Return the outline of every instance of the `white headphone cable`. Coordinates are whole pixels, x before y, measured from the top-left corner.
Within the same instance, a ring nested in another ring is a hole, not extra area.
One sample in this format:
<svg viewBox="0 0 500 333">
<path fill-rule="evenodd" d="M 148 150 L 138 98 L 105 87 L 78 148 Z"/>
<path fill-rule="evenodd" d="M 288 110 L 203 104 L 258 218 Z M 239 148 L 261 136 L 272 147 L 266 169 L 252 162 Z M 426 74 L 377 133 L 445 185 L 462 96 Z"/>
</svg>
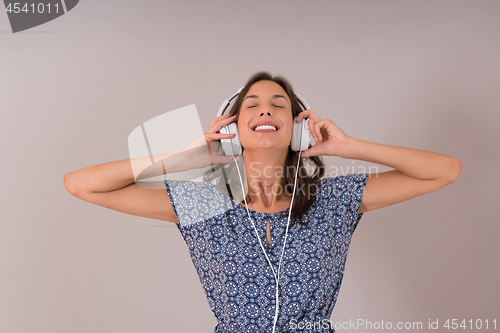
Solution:
<svg viewBox="0 0 500 333">
<path fill-rule="evenodd" d="M 270 266 L 276 281 L 276 307 L 275 316 L 273 322 L 273 333 L 275 332 L 276 325 L 278 312 L 279 308 L 279 286 L 280 268 L 286 244 L 287 235 L 288 231 L 295 192 L 297 181 L 298 172 L 300 160 L 301 151 L 299 151 L 296 171 L 295 172 L 295 179 L 290 207 L 287 222 L 285 236 L 282 253 L 280 259 L 278 267 L 278 273 L 276 273 L 265 250 L 256 228 L 255 224 L 250 216 L 245 194 L 244 193 L 244 188 L 242 179 L 238 164 L 233 155 L 233 157 L 241 183 L 242 193 L 246 208 L 248 217 L 252 223 L 260 245 Z"/>
<path fill-rule="evenodd" d="M 285 236 L 282 253 L 280 259 L 278 267 L 278 274 L 277 283 L 279 286 L 280 274 L 280 269 L 282 260 L 284 253 L 287 237 L 289 226 L 292 208 L 294 198 L 298 175 L 298 172 L 300 160 L 301 151 L 299 151 L 297 165 L 296 169 L 294 186 L 292 196 L 291 203 L 289 211 L 286 229 Z M 276 323 L 278 311 L 278 307 L 276 307 L 276 313 L 273 328 L 273 333 L 274 331 L 274 326 Z"/>
</svg>

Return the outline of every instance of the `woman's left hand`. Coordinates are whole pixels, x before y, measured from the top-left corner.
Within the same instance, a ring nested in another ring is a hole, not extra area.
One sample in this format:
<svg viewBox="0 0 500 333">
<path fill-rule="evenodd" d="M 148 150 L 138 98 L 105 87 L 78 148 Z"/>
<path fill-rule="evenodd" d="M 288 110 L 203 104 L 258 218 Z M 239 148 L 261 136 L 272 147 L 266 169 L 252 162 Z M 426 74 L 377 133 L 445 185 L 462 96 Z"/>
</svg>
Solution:
<svg viewBox="0 0 500 333">
<path fill-rule="evenodd" d="M 345 157 L 346 153 L 346 146 L 349 138 L 331 119 L 320 119 L 312 110 L 308 109 L 300 113 L 297 117 L 296 122 L 300 122 L 303 118 L 309 118 L 308 126 L 312 135 L 316 142 L 314 146 L 302 152 L 301 157 L 305 158 L 315 156 L 321 156 L 323 155 Z"/>
</svg>

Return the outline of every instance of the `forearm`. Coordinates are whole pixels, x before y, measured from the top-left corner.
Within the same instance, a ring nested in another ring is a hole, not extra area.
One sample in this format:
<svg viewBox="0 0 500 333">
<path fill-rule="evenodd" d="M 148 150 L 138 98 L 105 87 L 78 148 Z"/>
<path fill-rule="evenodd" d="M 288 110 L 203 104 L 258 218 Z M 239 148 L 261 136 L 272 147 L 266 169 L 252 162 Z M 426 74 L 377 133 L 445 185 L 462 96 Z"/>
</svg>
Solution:
<svg viewBox="0 0 500 333">
<path fill-rule="evenodd" d="M 64 176 L 65 185 L 69 192 L 75 194 L 79 192 L 107 192 L 117 190 L 125 187 L 139 180 L 164 174 L 181 171 L 178 166 L 183 163 L 178 160 L 183 157 L 177 150 L 172 152 L 156 155 L 152 157 L 146 157 L 116 161 L 101 164 L 84 168 L 70 172 Z"/>
<path fill-rule="evenodd" d="M 410 148 L 380 144 L 349 137 L 343 148 L 344 154 L 343 158 L 357 159 L 374 163 L 385 165 L 395 169 L 411 177 L 420 179 L 431 180 L 439 179 L 445 181 L 453 182 L 457 178 L 460 173 L 462 165 L 461 161 L 455 158 L 443 154 Z"/>
</svg>

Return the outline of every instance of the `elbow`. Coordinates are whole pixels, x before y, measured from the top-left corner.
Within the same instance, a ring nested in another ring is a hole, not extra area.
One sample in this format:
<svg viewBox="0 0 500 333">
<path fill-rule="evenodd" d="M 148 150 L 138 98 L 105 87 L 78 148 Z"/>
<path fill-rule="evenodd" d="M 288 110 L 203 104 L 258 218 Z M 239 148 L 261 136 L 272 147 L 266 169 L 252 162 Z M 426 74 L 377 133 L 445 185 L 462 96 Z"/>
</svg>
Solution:
<svg viewBox="0 0 500 333">
<path fill-rule="evenodd" d="M 456 158 L 451 157 L 447 173 L 447 179 L 449 183 L 450 184 L 456 181 L 459 177 L 461 173 L 463 164 L 462 161 Z"/>
<path fill-rule="evenodd" d="M 65 174 L 63 179 L 64 183 L 64 185 L 67 191 L 74 196 L 79 196 L 77 195 L 78 191 L 78 188 L 76 176 L 74 172 L 74 171 Z"/>
</svg>

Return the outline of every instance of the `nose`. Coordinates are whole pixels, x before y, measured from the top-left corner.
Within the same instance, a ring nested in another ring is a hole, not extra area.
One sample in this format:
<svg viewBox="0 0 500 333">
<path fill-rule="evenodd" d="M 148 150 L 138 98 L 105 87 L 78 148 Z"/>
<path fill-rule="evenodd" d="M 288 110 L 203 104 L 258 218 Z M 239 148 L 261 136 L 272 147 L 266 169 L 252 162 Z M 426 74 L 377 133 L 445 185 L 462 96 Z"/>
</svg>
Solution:
<svg viewBox="0 0 500 333">
<path fill-rule="evenodd" d="M 265 113 L 269 116 L 271 116 L 271 114 L 268 110 L 268 112 Z M 263 112 L 259 115 L 262 116 L 265 114 L 264 112 Z"/>
</svg>

